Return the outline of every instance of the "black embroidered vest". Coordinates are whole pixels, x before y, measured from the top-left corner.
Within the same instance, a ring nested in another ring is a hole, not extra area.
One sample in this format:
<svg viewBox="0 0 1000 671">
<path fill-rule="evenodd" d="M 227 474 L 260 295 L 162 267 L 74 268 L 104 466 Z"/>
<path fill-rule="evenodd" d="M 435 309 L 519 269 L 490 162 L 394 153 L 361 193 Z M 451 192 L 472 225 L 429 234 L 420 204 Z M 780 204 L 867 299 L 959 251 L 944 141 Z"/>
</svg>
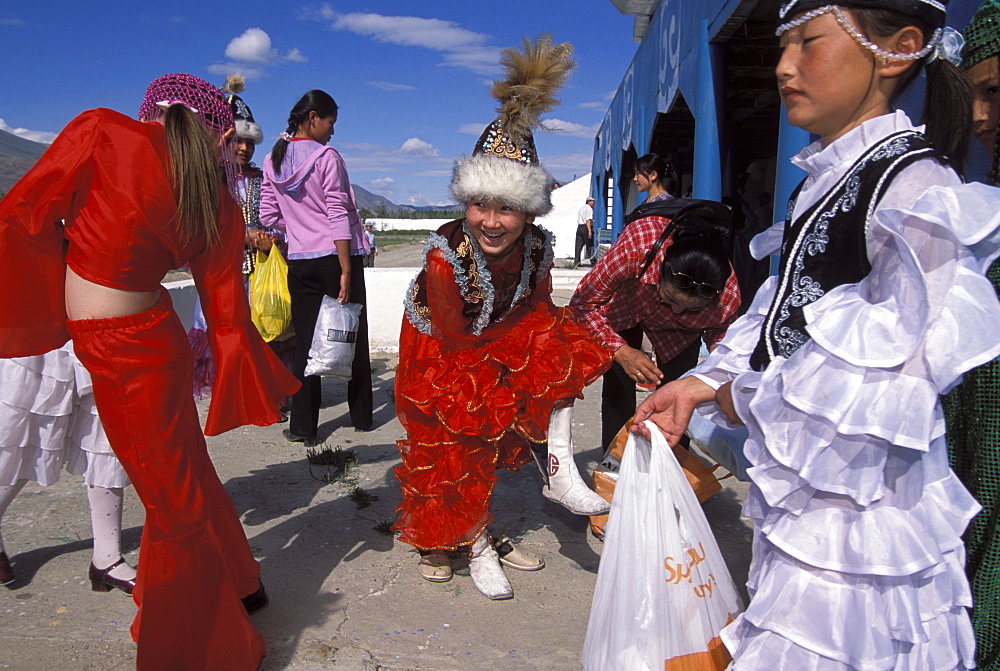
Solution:
<svg viewBox="0 0 1000 671">
<path fill-rule="evenodd" d="M 458 292 L 462 302 L 462 315 L 469 324 L 473 335 L 479 336 L 487 326 L 500 322 L 527 301 L 542 276 L 553 268 L 553 237 L 548 231 L 534 224 L 526 224 L 521 242 L 522 252 L 520 279 L 516 284 L 498 291 L 481 250 L 463 218 L 446 224 L 430 235 L 425 250 L 425 266 L 411 283 L 404 302 L 404 310 L 407 318 L 414 327 L 429 336 L 432 331 L 432 316 L 427 303 L 426 271 L 426 254 L 433 248 L 439 249 L 453 269 Z"/>
<path fill-rule="evenodd" d="M 902 131 L 891 135 L 867 150 L 833 188 L 797 219 L 792 221 L 795 202 L 804 182 L 797 187 L 789 200 L 782 248 L 778 288 L 761 330 L 760 338 L 750 360 L 753 370 L 761 371 L 777 356 L 788 358 L 809 339 L 803 309 L 837 286 L 859 282 L 871 272 L 866 243 L 868 225 L 873 212 L 886 188 L 900 171 L 917 160 L 929 157 L 945 163 L 923 135 L 913 131 Z"/>
</svg>

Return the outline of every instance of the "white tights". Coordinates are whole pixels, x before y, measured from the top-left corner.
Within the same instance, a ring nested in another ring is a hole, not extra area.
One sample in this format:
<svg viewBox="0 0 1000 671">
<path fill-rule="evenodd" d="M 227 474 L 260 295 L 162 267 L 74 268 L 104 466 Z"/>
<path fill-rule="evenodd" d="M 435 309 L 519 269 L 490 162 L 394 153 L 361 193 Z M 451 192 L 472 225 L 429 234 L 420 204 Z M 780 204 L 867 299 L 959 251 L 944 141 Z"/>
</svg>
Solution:
<svg viewBox="0 0 1000 671">
<path fill-rule="evenodd" d="M 88 485 L 87 490 L 90 509 L 94 543 L 92 561 L 96 568 L 104 569 L 118 561 L 121 556 L 121 537 L 122 515 L 124 492 L 123 488 L 107 488 Z M 9 486 L 0 486 L 0 523 L 10 504 L 28 481 L 22 479 Z M 113 577 L 125 580 L 135 578 L 135 569 L 127 564 L 121 564 L 110 573 Z M 0 533 L 0 552 L 4 551 L 2 533 Z"/>
</svg>

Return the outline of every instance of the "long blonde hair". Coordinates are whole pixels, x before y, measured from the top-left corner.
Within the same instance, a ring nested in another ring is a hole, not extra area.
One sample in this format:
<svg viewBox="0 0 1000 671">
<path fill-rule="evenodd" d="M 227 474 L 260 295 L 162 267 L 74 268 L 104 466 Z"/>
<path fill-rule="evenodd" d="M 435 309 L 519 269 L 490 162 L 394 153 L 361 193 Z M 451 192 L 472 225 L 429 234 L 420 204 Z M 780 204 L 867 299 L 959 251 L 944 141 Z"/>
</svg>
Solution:
<svg viewBox="0 0 1000 671">
<path fill-rule="evenodd" d="M 166 132 L 166 139 L 171 161 L 172 185 L 177 203 L 177 220 L 182 242 L 187 243 L 203 239 L 207 246 L 213 246 L 219 239 L 220 186 L 224 184 L 224 177 L 220 168 L 220 150 L 221 138 L 207 130 L 198 116 L 183 104 L 172 104 L 163 113 L 161 119 Z"/>
</svg>

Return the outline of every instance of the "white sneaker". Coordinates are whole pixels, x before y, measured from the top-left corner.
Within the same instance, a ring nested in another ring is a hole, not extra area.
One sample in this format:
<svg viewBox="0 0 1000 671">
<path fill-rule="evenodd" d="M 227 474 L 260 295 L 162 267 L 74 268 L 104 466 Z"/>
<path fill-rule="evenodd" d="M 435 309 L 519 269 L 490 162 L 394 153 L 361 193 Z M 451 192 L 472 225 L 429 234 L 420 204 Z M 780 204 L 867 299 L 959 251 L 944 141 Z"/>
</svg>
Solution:
<svg viewBox="0 0 1000 671">
<path fill-rule="evenodd" d="M 488 541 L 487 535 L 484 531 L 471 547 L 469 567 L 471 576 L 475 585 L 480 592 L 491 600 L 505 600 L 513 597 L 513 590 L 503 571 L 496 551 Z"/>
<path fill-rule="evenodd" d="M 610 510 L 610 504 L 585 484 L 575 464 L 572 437 L 572 406 L 553 410 L 551 415 L 548 433 L 548 470 L 549 484 L 543 487 L 542 493 L 544 497 L 560 504 L 575 514 L 591 516 L 607 514 Z"/>
</svg>

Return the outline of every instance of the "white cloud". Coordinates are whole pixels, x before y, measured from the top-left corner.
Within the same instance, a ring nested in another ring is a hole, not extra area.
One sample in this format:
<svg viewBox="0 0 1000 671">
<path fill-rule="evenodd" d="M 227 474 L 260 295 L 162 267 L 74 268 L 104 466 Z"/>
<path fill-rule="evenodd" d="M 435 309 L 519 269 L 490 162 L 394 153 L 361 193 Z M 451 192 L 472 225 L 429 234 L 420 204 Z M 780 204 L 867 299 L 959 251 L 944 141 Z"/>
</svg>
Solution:
<svg viewBox="0 0 1000 671">
<path fill-rule="evenodd" d="M 226 57 L 238 62 L 268 64 L 274 62 L 277 57 L 277 52 L 272 48 L 270 36 L 260 28 L 249 28 L 240 36 L 232 39 L 227 46 L 225 52 Z"/>
<path fill-rule="evenodd" d="M 613 99 L 617 91 L 613 90 L 604 95 L 600 100 L 596 101 L 586 102 L 579 104 L 579 108 L 601 111 L 605 111 L 608 107 Z"/>
<path fill-rule="evenodd" d="M 441 206 L 456 205 L 453 201 L 449 200 L 443 201 L 431 201 L 423 192 L 413 192 L 407 199 L 405 204 L 416 207 L 429 206 L 439 207 Z"/>
<path fill-rule="evenodd" d="M 296 47 L 283 54 L 272 46 L 271 37 L 261 28 L 250 28 L 229 42 L 225 50 L 225 55 L 229 62 L 211 64 L 207 69 L 214 74 L 226 74 L 237 72 L 247 79 L 258 79 L 264 76 L 264 67 L 284 62 L 304 63 L 309 60 Z"/>
<path fill-rule="evenodd" d="M 206 69 L 213 74 L 220 75 L 239 74 L 249 81 L 263 79 L 265 72 L 262 67 L 250 66 L 244 63 L 230 62 L 223 62 L 210 65 Z"/>
<path fill-rule="evenodd" d="M 429 157 L 439 156 L 440 152 L 435 146 L 418 138 L 414 137 L 408 139 L 401 145 L 400 150 L 402 153 L 414 156 Z"/>
<path fill-rule="evenodd" d="M 395 180 L 391 177 L 385 177 L 370 181 L 371 188 L 380 189 L 390 189 L 394 188 L 395 184 Z"/>
<path fill-rule="evenodd" d="M 442 65 L 469 70 L 475 73 L 493 75 L 499 71 L 498 60 L 499 48 L 487 45 L 489 35 L 469 30 L 452 21 L 408 16 L 389 16 L 380 14 L 356 12 L 344 14 L 335 11 L 327 4 L 316 11 L 300 13 L 302 17 L 330 21 L 332 28 L 366 36 L 382 43 L 423 48 L 444 53 Z"/>
<path fill-rule="evenodd" d="M 369 85 L 376 88 L 387 91 L 393 91 L 416 90 L 416 87 L 409 85 L 383 81 L 373 81 L 368 83 Z"/>
<path fill-rule="evenodd" d="M 0 118 L 0 129 L 22 138 L 28 140 L 45 144 L 51 144 L 59 133 L 43 131 L 34 131 L 23 128 L 13 128 L 9 126 L 4 119 Z"/>
<path fill-rule="evenodd" d="M 575 153 L 556 155 L 549 155 L 542 157 L 542 163 L 546 169 L 556 177 L 561 177 L 567 181 L 570 175 L 580 176 L 591 171 L 593 160 L 593 154 L 581 152 L 582 153 Z"/>
<path fill-rule="evenodd" d="M 590 125 L 586 125 L 555 119 L 545 119 L 540 122 L 544 128 L 559 135 L 588 139 L 594 139 L 597 135 L 598 131 L 600 127 L 600 123 Z"/>
<path fill-rule="evenodd" d="M 371 143 L 345 143 L 338 146 L 352 176 L 365 172 L 373 172 L 382 175 L 387 173 L 402 172 L 410 174 L 410 169 L 417 168 L 422 171 L 432 171 L 437 170 L 450 175 L 452 159 L 440 156 L 440 151 L 432 145 L 416 138 L 411 138 L 416 142 L 406 141 L 410 144 L 405 151 L 402 146 L 390 146 Z"/>
</svg>

